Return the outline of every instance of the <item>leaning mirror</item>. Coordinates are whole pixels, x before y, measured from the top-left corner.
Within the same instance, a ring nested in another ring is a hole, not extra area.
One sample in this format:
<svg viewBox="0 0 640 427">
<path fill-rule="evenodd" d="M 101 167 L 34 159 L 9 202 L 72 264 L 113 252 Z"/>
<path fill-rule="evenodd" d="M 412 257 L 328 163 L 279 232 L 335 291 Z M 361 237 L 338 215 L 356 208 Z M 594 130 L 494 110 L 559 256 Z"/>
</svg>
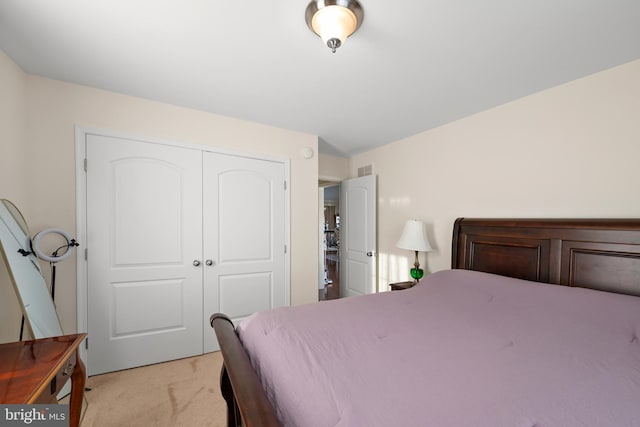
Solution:
<svg viewBox="0 0 640 427">
<path fill-rule="evenodd" d="M 53 301 L 36 257 L 32 252 L 30 234 L 26 221 L 16 206 L 8 200 L 0 198 L 0 250 L 10 276 L 24 315 L 26 323 L 34 338 L 43 338 L 63 335 L 62 328 Z"/>
</svg>

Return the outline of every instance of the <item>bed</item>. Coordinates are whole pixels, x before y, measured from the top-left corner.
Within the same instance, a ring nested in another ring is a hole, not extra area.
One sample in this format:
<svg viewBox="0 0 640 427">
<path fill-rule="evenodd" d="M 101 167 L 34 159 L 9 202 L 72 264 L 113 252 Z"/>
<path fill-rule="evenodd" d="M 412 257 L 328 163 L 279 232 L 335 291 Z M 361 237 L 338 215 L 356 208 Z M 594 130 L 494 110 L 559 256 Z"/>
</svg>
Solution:
<svg viewBox="0 0 640 427">
<path fill-rule="evenodd" d="M 452 269 L 431 274 L 411 289 L 260 312 L 235 327 L 223 313 L 210 317 L 224 358 L 220 381 L 230 426 L 373 426 L 404 425 L 447 426 L 640 426 L 640 220 L 560 219 L 458 219 L 453 223 Z"/>
</svg>

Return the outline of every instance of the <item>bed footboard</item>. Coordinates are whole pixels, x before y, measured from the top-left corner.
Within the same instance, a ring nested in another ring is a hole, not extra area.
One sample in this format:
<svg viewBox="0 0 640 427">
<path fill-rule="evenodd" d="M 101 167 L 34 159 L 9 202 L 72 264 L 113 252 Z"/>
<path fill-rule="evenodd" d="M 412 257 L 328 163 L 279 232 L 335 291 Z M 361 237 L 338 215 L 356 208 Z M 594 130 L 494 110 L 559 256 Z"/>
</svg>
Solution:
<svg viewBox="0 0 640 427">
<path fill-rule="evenodd" d="M 229 427 L 256 427 L 260 426 L 271 427 L 281 426 L 265 393 L 258 377 L 255 373 L 248 357 L 237 335 L 232 321 L 224 314 L 216 313 L 211 316 L 210 322 L 216 334 L 223 358 L 223 365 L 220 380 L 221 392 L 227 404 L 227 423 Z"/>
</svg>

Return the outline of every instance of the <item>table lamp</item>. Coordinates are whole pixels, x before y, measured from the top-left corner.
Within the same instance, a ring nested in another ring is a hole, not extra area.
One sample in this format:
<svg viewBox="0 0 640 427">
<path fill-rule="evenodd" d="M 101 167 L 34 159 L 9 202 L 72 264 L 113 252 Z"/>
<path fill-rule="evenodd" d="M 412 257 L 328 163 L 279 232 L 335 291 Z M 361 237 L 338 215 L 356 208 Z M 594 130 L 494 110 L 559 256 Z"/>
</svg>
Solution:
<svg viewBox="0 0 640 427">
<path fill-rule="evenodd" d="M 396 245 L 398 248 L 412 250 L 415 252 L 415 257 L 414 268 L 410 269 L 410 274 L 415 283 L 424 276 L 424 270 L 419 268 L 419 263 L 418 252 L 427 252 L 432 250 L 426 234 L 425 225 L 422 221 L 414 220 L 408 220 L 405 224 L 402 235 Z"/>
</svg>

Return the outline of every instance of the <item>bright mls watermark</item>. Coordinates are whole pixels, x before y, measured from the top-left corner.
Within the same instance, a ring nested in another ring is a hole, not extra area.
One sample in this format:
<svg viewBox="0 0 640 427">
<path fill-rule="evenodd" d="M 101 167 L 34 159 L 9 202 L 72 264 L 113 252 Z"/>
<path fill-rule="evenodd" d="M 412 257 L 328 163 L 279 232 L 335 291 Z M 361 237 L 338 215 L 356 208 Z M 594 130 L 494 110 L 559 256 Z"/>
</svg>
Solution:
<svg viewBox="0 0 640 427">
<path fill-rule="evenodd" d="M 50 427 L 69 427 L 69 405 L 61 404 L 35 404 L 27 405 L 14 404 L 8 405 L 4 404 L 0 404 L 0 427 L 27 426 Z"/>
</svg>

